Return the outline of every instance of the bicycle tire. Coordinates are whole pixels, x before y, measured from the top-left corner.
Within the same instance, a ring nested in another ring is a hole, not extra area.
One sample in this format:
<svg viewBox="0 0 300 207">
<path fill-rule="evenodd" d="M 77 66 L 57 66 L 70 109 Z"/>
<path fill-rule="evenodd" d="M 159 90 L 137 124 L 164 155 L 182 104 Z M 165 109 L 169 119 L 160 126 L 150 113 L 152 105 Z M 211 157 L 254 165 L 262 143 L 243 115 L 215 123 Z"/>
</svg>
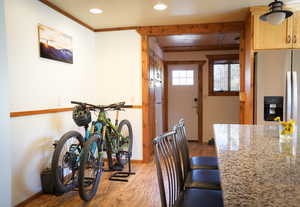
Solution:
<svg viewBox="0 0 300 207">
<path fill-rule="evenodd" d="M 102 141 L 99 136 L 94 135 L 86 142 L 84 146 L 82 155 L 80 159 L 79 181 L 78 185 L 79 189 L 79 193 L 82 200 L 86 201 L 90 201 L 95 195 L 97 191 L 100 181 L 101 176 L 103 171 L 103 155 L 101 158 L 100 152 L 103 152 L 102 147 Z M 98 151 L 96 153 L 99 157 L 99 162 L 101 163 L 91 163 L 98 166 L 96 167 L 99 167 L 98 171 L 96 168 L 96 174 L 94 179 L 91 184 L 87 183 L 91 182 L 91 178 L 86 175 L 86 168 L 88 168 L 90 164 L 91 152 L 91 148 L 94 143 L 95 143 Z M 91 185 L 91 190 L 89 191 L 85 188 L 90 186 Z"/>
<path fill-rule="evenodd" d="M 58 193 L 63 193 L 67 192 L 71 190 L 77 186 L 78 180 L 77 178 L 74 178 L 74 175 L 78 169 L 71 169 L 71 173 L 68 174 L 68 177 L 72 172 L 72 182 L 70 183 L 66 183 L 65 185 L 63 178 L 65 177 L 60 173 L 64 173 L 64 171 L 61 165 L 61 169 L 60 166 L 60 157 L 65 145 L 71 138 L 75 138 L 78 142 L 80 149 L 77 149 L 77 154 L 73 154 L 72 161 L 74 161 L 75 157 L 73 156 L 79 156 L 81 150 L 83 146 L 83 138 L 81 134 L 79 132 L 75 131 L 69 131 L 62 136 L 58 142 L 55 148 L 54 154 L 53 154 L 51 166 L 52 168 L 52 172 L 54 180 L 55 191 Z M 68 150 L 63 156 L 63 160 L 62 166 L 65 163 L 67 154 L 68 156 L 71 155 L 66 153 L 70 150 Z M 71 163 L 74 164 L 79 164 L 77 163 Z"/>
<path fill-rule="evenodd" d="M 126 120 L 122 120 L 119 125 L 117 130 L 118 130 L 119 133 L 122 134 L 123 137 L 127 137 L 129 143 L 128 143 L 121 141 L 120 141 L 119 145 L 119 149 L 121 149 L 116 155 L 117 160 L 120 165 L 124 166 L 126 165 L 128 160 L 126 156 L 128 156 L 123 152 L 125 151 L 131 158 L 132 154 L 133 138 L 133 136 L 132 127 L 130 122 L 129 121 L 125 119 Z M 128 130 L 128 134 L 123 136 L 122 131 L 126 126 Z M 124 145 L 128 144 L 127 150 L 125 149 L 124 151 L 123 146 Z"/>
</svg>

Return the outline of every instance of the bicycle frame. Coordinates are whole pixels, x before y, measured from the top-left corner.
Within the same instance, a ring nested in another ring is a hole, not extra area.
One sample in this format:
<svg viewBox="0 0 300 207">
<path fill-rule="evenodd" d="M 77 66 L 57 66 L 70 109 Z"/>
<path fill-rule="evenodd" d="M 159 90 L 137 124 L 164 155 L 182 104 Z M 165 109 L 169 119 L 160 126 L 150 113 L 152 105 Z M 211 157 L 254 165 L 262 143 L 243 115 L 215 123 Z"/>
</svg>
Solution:
<svg viewBox="0 0 300 207">
<path fill-rule="evenodd" d="M 93 121 L 90 127 L 85 127 L 85 131 L 84 142 L 85 142 L 93 135 L 97 135 L 101 137 L 99 138 L 106 142 L 107 147 L 108 149 L 109 146 L 110 150 L 106 149 L 107 155 L 109 162 L 109 167 L 112 168 L 112 156 L 110 156 L 114 153 L 117 153 L 119 150 L 119 141 L 124 138 L 121 133 L 119 133 L 117 129 L 119 120 L 119 110 L 116 111 L 116 116 L 115 123 L 114 125 L 108 117 L 107 119 L 106 112 L 108 112 L 103 109 L 104 110 L 100 110 L 99 115 L 98 113 L 97 121 Z M 90 152 L 95 153 L 96 147 L 94 143 Z"/>
</svg>

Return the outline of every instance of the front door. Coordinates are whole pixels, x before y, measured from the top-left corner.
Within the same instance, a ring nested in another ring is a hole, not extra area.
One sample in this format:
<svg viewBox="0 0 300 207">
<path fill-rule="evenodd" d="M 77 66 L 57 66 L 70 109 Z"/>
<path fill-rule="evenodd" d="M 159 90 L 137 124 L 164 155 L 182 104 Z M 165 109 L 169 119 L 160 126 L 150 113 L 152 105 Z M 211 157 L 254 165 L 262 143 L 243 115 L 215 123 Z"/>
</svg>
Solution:
<svg viewBox="0 0 300 207">
<path fill-rule="evenodd" d="M 168 123 L 169 129 L 172 129 L 175 124 L 177 124 L 179 120 L 183 118 L 185 120 L 185 124 L 187 135 L 188 140 L 192 140 L 199 141 L 198 132 L 198 125 L 199 103 L 198 90 L 199 89 L 198 76 L 198 64 L 177 64 L 175 65 L 168 65 L 168 75 L 169 73 L 168 82 Z"/>
</svg>

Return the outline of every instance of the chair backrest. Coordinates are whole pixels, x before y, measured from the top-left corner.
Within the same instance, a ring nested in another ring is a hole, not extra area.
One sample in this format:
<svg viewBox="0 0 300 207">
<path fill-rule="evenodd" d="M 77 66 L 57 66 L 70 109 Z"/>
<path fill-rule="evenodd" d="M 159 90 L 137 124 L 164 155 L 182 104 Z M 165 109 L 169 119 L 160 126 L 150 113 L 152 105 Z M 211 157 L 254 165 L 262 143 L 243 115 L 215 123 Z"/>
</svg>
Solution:
<svg viewBox="0 0 300 207">
<path fill-rule="evenodd" d="M 174 205 L 179 196 L 181 191 L 183 191 L 183 187 L 184 185 L 182 175 L 182 171 L 180 163 L 176 149 L 174 140 L 176 135 L 176 131 L 172 131 L 156 138 L 153 140 L 154 152 L 155 159 L 157 171 L 158 180 L 160 193 L 162 207 L 170 207 Z"/>
<path fill-rule="evenodd" d="M 185 179 L 188 173 L 191 169 L 191 166 L 189 153 L 188 142 L 186 136 L 186 132 L 183 119 L 182 118 L 179 122 L 179 123 L 176 127 L 175 125 L 176 135 L 178 135 L 174 138 L 176 138 L 176 142 L 182 161 L 183 176 Z"/>
</svg>

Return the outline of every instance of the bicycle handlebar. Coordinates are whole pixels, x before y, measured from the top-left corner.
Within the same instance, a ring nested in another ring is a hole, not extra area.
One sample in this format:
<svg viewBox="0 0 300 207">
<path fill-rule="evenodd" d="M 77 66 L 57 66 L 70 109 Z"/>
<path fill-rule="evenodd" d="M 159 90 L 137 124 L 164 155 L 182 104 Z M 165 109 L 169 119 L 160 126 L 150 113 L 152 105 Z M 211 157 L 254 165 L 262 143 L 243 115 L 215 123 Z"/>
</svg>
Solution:
<svg viewBox="0 0 300 207">
<path fill-rule="evenodd" d="M 98 106 L 86 103 L 79 102 L 75 101 L 71 101 L 71 104 L 75 104 L 80 105 L 86 107 L 90 107 L 96 109 L 115 109 L 119 110 L 118 109 L 127 108 L 131 108 L 134 106 L 130 105 L 125 105 L 125 102 L 121 102 L 108 105 L 98 105 Z"/>
</svg>

